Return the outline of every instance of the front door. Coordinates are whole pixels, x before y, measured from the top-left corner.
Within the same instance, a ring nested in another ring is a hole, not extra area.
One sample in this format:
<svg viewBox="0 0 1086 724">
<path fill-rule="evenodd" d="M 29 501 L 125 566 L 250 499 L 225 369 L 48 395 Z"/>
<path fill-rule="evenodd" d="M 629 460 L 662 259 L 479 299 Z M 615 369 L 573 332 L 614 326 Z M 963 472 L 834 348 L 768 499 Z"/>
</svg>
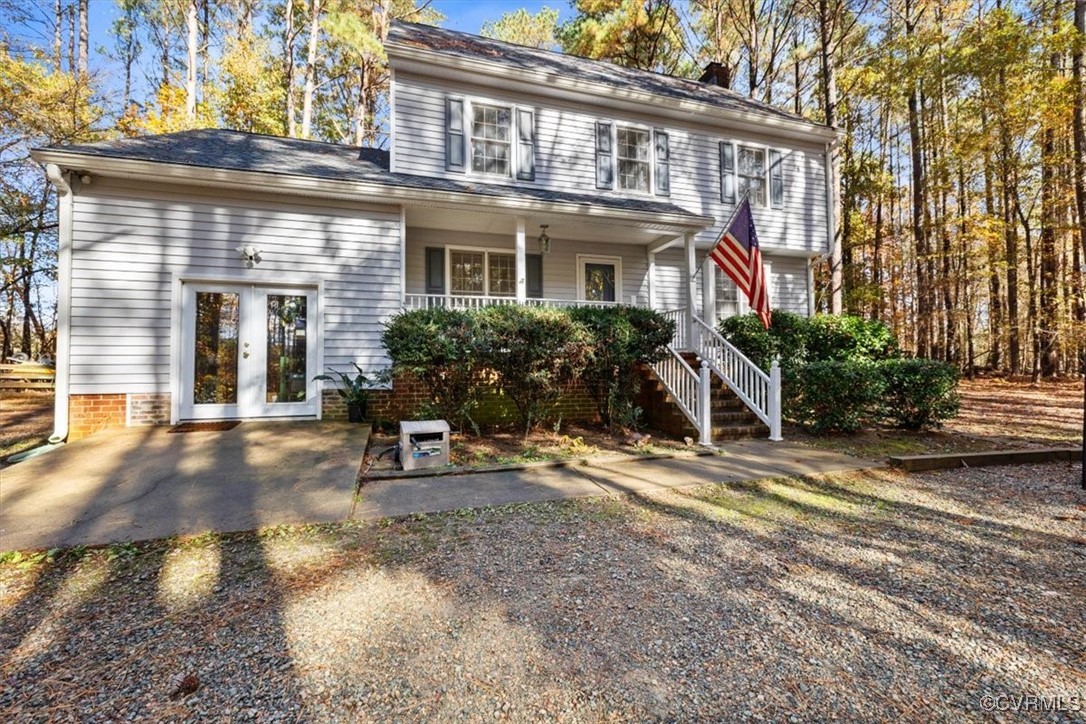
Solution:
<svg viewBox="0 0 1086 724">
<path fill-rule="evenodd" d="M 317 354 L 315 327 L 309 322 L 316 317 L 316 291 L 303 288 L 185 284 L 183 296 L 181 362 L 182 376 L 179 417 L 186 420 L 273 417 L 316 416 L 320 399 L 313 378 L 318 373 L 315 366 Z"/>
</svg>

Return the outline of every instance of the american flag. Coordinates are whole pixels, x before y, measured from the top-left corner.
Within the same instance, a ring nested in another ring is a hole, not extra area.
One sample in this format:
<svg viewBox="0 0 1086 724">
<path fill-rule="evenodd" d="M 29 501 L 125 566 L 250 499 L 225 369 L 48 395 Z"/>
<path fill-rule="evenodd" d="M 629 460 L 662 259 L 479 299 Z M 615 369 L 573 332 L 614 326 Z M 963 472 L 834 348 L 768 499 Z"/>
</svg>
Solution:
<svg viewBox="0 0 1086 724">
<path fill-rule="evenodd" d="M 757 313 L 766 329 L 770 327 L 771 317 L 769 296 L 760 249 L 758 243 L 749 200 L 744 198 L 734 215 L 730 225 L 724 229 L 709 256 L 736 284 L 739 289 L 745 293 L 749 301 L 751 309 Z"/>
</svg>

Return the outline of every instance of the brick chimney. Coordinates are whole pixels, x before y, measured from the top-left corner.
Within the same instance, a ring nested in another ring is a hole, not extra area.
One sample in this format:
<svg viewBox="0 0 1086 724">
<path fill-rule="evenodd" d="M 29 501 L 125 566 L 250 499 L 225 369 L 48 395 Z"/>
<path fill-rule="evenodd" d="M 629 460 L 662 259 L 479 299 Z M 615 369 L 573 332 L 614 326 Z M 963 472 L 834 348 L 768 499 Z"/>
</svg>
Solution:
<svg viewBox="0 0 1086 724">
<path fill-rule="evenodd" d="M 703 83 L 715 85 L 723 88 L 730 89 L 731 77 L 730 69 L 722 63 L 715 61 L 711 61 L 704 69 L 702 74 L 698 80 Z"/>
</svg>

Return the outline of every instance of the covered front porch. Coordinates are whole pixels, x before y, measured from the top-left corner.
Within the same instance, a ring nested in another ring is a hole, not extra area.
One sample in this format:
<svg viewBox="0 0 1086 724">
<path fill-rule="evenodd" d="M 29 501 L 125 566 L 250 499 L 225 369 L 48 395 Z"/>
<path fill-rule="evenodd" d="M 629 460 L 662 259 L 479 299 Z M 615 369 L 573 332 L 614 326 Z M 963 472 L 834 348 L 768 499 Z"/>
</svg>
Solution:
<svg viewBox="0 0 1086 724">
<path fill-rule="evenodd" d="M 498 304 L 553 306 L 625 304 L 663 310 L 688 308 L 698 300 L 697 279 L 689 284 L 690 270 L 697 262 L 694 247 L 695 234 L 709 222 L 696 216 L 684 224 L 667 224 L 654 217 L 594 220 L 552 213 L 524 215 L 484 213 L 446 209 L 412 208 L 405 212 L 404 280 L 403 306 L 408 309 L 442 306 L 465 308 Z"/>
<path fill-rule="evenodd" d="M 718 268 L 696 244 L 698 234 L 710 226 L 714 220 L 690 216 L 679 219 L 662 219 L 660 214 L 620 215 L 600 218 L 554 212 L 500 213 L 448 208 L 418 207 L 404 210 L 403 306 L 406 310 L 445 307 L 468 309 L 506 303 L 530 306 L 627 305 L 646 307 L 662 312 L 676 323 L 676 334 L 665 359 L 652 369 L 705 445 L 712 443 L 714 415 L 710 392 L 714 376 L 725 383 L 770 429 L 770 439 L 780 439 L 780 382 L 777 370 L 762 371 L 719 335 L 715 328 L 722 307 L 717 294 Z"/>
</svg>

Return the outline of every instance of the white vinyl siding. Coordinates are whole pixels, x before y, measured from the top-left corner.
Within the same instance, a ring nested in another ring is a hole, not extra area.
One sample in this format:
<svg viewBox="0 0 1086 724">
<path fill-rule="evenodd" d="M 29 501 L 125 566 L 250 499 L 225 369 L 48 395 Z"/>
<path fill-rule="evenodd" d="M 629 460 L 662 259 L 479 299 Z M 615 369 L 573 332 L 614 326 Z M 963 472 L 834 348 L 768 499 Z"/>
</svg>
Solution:
<svg viewBox="0 0 1086 724">
<path fill-rule="evenodd" d="M 114 184 L 96 178 L 93 185 L 76 190 L 72 268 L 71 387 L 72 394 L 169 392 L 174 278 L 229 279 L 231 283 L 323 284 L 323 349 L 325 365 L 347 369 L 354 360 L 368 370 L 388 364 L 379 340 L 383 322 L 400 307 L 399 212 L 388 208 L 305 200 L 285 196 L 274 198 L 205 189 Z M 235 248 L 243 242 L 260 248 L 263 259 L 250 276 Z"/>
<path fill-rule="evenodd" d="M 762 256 L 769 269 L 769 286 L 771 309 L 782 309 L 805 316 L 809 314 L 807 282 L 807 260 L 802 257 L 770 255 Z M 656 309 L 668 310 L 686 307 L 684 280 L 685 270 L 685 252 L 680 246 L 656 254 Z M 696 310 L 702 315 L 702 285 L 705 272 L 703 271 L 696 276 L 697 289 Z M 699 249 L 697 260 L 702 261 L 704 253 Z M 724 275 L 723 271 L 716 269 L 716 275 Z"/>
<path fill-rule="evenodd" d="M 433 81 L 397 71 L 395 99 L 394 128 L 396 168 L 398 172 L 441 177 L 456 177 L 445 170 L 445 99 L 448 95 L 477 96 L 512 107 L 522 105 L 535 108 L 535 179 L 531 186 L 589 195 L 599 194 L 629 197 L 629 192 L 620 190 L 616 179 L 613 190 L 597 190 L 596 122 L 605 118 L 619 128 L 624 124 L 664 130 L 669 140 L 670 194 L 665 200 L 693 213 L 714 216 L 717 224 L 698 235 L 699 248 L 708 248 L 734 210 L 734 203 L 721 203 L 719 147 L 720 140 L 781 152 L 780 178 L 784 191 L 780 208 L 757 207 L 754 214 L 764 254 L 776 249 L 824 253 L 828 251 L 824 148 L 816 144 L 789 144 L 778 140 L 701 125 L 684 126 L 649 115 L 626 118 L 603 106 L 579 106 L 526 93 Z M 496 176 L 487 178 L 497 183 L 524 184 L 510 177 L 507 181 Z"/>
</svg>

